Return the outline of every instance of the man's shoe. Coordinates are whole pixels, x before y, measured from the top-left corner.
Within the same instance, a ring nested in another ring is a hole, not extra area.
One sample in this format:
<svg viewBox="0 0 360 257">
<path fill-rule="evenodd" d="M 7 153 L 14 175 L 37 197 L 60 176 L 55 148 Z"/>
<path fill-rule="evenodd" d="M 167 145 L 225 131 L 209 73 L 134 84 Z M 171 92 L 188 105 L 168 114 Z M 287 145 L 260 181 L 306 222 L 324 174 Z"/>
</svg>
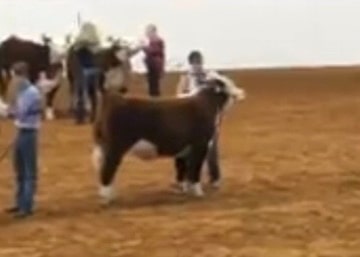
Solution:
<svg viewBox="0 0 360 257">
<path fill-rule="evenodd" d="M 14 215 L 14 218 L 17 219 L 23 219 L 33 215 L 33 213 L 31 212 L 24 212 L 20 211 Z"/>
<path fill-rule="evenodd" d="M 19 212 L 19 208 L 17 207 L 10 207 L 12 208 L 5 209 L 6 214 L 7 213 L 11 213 L 10 214 Z"/>
</svg>

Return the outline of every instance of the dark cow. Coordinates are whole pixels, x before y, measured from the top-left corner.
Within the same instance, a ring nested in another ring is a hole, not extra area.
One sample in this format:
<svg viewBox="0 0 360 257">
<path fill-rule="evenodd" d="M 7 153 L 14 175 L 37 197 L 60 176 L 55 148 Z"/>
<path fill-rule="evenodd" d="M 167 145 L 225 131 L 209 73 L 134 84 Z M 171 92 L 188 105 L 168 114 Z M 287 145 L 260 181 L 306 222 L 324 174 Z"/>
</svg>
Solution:
<svg viewBox="0 0 360 257">
<path fill-rule="evenodd" d="M 2 42 L 0 46 L 0 95 L 6 96 L 8 89 L 8 84 L 11 78 L 10 70 L 13 64 L 20 61 L 26 62 L 29 66 L 29 77 L 32 83 L 37 83 L 40 75 L 43 71 L 47 78 L 51 79 L 59 72 L 61 72 L 62 68 L 61 60 L 53 64 L 51 59 L 53 52 L 51 46 L 50 47 L 51 42 L 48 38 L 44 40 L 44 44 L 35 43 L 35 42 L 18 38 L 14 36 L 12 36 Z M 56 85 L 47 95 L 47 99 L 46 99 L 48 107 L 52 107 L 54 96 L 59 85 Z"/>
<path fill-rule="evenodd" d="M 6 77 L 5 79 L 10 80 L 10 71 L 11 67 L 15 62 L 24 61 L 28 63 L 30 70 L 29 78 L 34 84 L 37 80 L 40 72 L 47 70 L 50 65 L 50 50 L 48 46 L 38 44 L 34 42 L 26 40 L 20 39 L 14 36 L 12 36 L 1 43 L 0 48 L 0 64 L 1 70 L 5 73 Z M 7 84 L 1 85 L 3 90 L 6 91 Z"/>
<path fill-rule="evenodd" d="M 184 98 L 150 99 L 146 98 L 128 97 L 115 93 L 106 93 L 99 108 L 97 118 L 94 126 L 95 146 L 93 153 L 94 166 L 100 171 L 100 196 L 108 203 L 112 200 L 111 187 L 115 173 L 125 154 L 129 152 L 145 160 L 160 157 L 174 157 L 177 163 L 181 161 L 188 161 L 190 165 L 186 175 L 190 183 L 189 187 L 195 195 L 202 196 L 200 181 L 200 170 L 207 151 L 209 142 L 213 135 L 216 127 L 216 121 L 232 100 L 244 98 L 244 92 L 240 89 L 230 80 L 215 73 L 205 84 L 207 85 L 195 95 Z"/>
<path fill-rule="evenodd" d="M 85 92 L 90 102 L 91 108 L 90 115 L 92 122 L 94 119 L 97 106 L 97 99 L 98 93 L 103 94 L 105 90 L 106 76 L 109 70 L 120 68 L 123 74 L 124 81 L 119 82 L 118 92 L 124 93 L 127 92 L 131 70 L 130 61 L 131 56 L 135 53 L 127 47 L 120 46 L 116 42 L 109 47 L 101 48 L 95 55 L 95 59 L 96 67 L 99 71 L 97 85 L 92 85 L 87 87 L 87 92 Z M 68 79 L 70 86 L 71 104 L 70 108 L 73 108 L 75 96 L 76 96 L 75 92 L 77 83 L 81 83 L 82 78 L 81 67 L 79 63 L 73 47 L 71 47 L 66 62 Z"/>
</svg>

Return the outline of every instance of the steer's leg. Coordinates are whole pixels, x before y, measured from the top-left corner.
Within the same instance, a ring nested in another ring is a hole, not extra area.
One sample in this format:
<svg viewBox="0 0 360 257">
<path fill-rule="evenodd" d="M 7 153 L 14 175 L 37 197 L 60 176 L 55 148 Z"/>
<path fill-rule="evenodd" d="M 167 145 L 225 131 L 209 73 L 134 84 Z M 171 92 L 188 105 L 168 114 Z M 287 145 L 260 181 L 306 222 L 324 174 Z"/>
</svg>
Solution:
<svg viewBox="0 0 360 257">
<path fill-rule="evenodd" d="M 5 76 L 5 70 L 2 70 L 0 67 L 0 97 L 6 97 L 7 90 L 6 90 L 7 88 Z"/>
<path fill-rule="evenodd" d="M 97 145 L 94 145 L 91 158 L 92 160 L 93 166 L 96 172 L 100 172 L 100 170 L 102 167 L 102 165 L 104 157 L 104 153 L 103 149 L 100 144 L 95 144 Z"/>
<path fill-rule="evenodd" d="M 0 70 L 0 96 L 4 97 L 6 100 L 9 96 L 8 95 L 9 91 L 9 87 L 11 80 L 11 75 L 9 69 L 3 69 L 5 70 Z"/>
<path fill-rule="evenodd" d="M 105 86 L 104 88 L 105 81 L 105 77 L 103 73 L 101 71 L 98 76 L 99 76 L 98 78 L 98 82 L 96 91 L 100 93 L 102 96 L 105 92 Z"/>
<path fill-rule="evenodd" d="M 191 184 L 190 189 L 192 193 L 193 194 L 198 197 L 200 197 L 204 195 L 202 188 L 200 180 L 201 174 L 201 168 L 202 166 L 207 153 L 207 141 L 204 142 L 193 146 L 192 149 L 191 153 L 189 157 L 189 165 L 188 178 Z"/>
<path fill-rule="evenodd" d="M 121 164 L 123 158 L 126 153 L 133 144 L 134 140 L 124 138 L 124 139 L 115 140 L 108 144 L 104 144 L 106 145 L 101 148 L 101 159 L 100 177 L 100 181 L 101 185 L 100 186 L 99 193 L 103 200 L 103 204 L 109 204 L 112 202 L 113 198 L 112 185 L 115 175 L 117 169 Z"/>
<path fill-rule="evenodd" d="M 60 86 L 61 85 L 56 85 L 46 96 L 46 110 L 45 115 L 47 120 L 53 120 L 55 118 L 54 113 L 54 108 L 53 110 L 54 104 L 54 100 L 57 92 Z"/>
<path fill-rule="evenodd" d="M 106 147 L 104 150 L 101 163 L 100 174 L 100 185 L 99 194 L 103 201 L 102 203 L 107 205 L 111 203 L 113 199 L 113 196 L 112 185 L 115 175 L 117 168 L 119 165 L 121 161 L 122 157 L 120 153 L 120 150 L 115 148 L 116 147 Z"/>
<path fill-rule="evenodd" d="M 186 157 L 182 156 L 183 157 L 179 157 L 175 158 L 176 177 L 176 187 L 179 187 L 182 191 L 183 192 L 187 192 L 188 190 L 188 183 L 186 175 L 187 175 L 188 163 L 188 161 Z"/>
</svg>

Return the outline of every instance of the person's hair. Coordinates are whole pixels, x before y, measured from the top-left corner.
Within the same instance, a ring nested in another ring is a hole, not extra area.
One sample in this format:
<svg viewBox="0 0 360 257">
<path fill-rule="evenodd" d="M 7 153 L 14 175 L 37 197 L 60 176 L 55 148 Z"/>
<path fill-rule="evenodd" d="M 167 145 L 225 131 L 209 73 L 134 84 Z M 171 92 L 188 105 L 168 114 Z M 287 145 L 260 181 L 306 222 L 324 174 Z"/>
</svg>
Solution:
<svg viewBox="0 0 360 257">
<path fill-rule="evenodd" d="M 12 69 L 15 75 L 23 77 L 28 77 L 29 75 L 29 67 L 27 63 L 22 61 L 15 63 L 12 67 Z"/>
<path fill-rule="evenodd" d="M 157 32 L 157 26 L 155 24 L 151 23 L 149 24 L 148 24 L 146 28 L 147 30 L 151 30 L 155 32 Z"/>
<path fill-rule="evenodd" d="M 203 57 L 200 51 L 196 50 L 192 50 L 188 56 L 188 62 L 189 64 L 193 64 L 195 62 L 202 61 L 203 59 Z"/>
<path fill-rule="evenodd" d="M 93 45 L 99 45 L 101 40 L 100 39 L 99 31 L 98 30 L 94 23 L 89 22 L 85 22 L 81 27 L 78 35 L 76 39 L 75 40 L 75 44 L 79 44 L 81 45 L 83 43 Z"/>
</svg>

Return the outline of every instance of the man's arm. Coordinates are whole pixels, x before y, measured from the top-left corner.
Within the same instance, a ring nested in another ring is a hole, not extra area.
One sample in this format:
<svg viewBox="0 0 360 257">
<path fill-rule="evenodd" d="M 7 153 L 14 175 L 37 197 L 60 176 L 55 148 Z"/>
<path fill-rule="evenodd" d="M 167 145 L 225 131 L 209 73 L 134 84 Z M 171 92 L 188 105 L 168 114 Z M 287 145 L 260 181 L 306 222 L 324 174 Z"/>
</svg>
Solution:
<svg viewBox="0 0 360 257">
<path fill-rule="evenodd" d="M 130 47 L 128 53 L 129 51 L 129 55 L 130 59 L 132 57 L 141 51 L 146 47 L 146 44 L 145 43 L 141 41 L 142 42 L 139 42 L 136 46 L 132 47 Z"/>
<path fill-rule="evenodd" d="M 129 58 L 131 58 L 142 50 L 142 47 L 135 47 L 137 48 L 130 49 L 129 52 Z"/>
</svg>

